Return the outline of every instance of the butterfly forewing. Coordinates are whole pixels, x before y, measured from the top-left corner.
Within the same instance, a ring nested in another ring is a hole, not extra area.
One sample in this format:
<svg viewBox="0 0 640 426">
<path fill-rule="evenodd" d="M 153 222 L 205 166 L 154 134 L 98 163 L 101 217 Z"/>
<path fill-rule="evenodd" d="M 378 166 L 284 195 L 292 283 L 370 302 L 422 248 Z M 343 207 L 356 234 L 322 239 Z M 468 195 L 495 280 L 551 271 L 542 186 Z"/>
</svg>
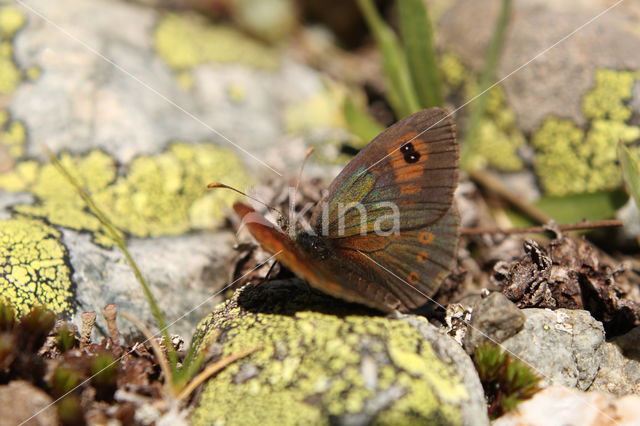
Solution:
<svg viewBox="0 0 640 426">
<path fill-rule="evenodd" d="M 399 121 L 376 138 L 355 157 L 336 178 L 330 187 L 328 196 L 323 207 L 323 214 L 317 216 L 316 230 L 329 238 L 338 238 L 377 231 L 386 217 L 398 216 L 400 229 L 416 229 L 435 222 L 449 210 L 456 184 L 459 154 L 455 136 L 455 125 L 445 111 L 438 107 L 418 112 Z"/>
</svg>

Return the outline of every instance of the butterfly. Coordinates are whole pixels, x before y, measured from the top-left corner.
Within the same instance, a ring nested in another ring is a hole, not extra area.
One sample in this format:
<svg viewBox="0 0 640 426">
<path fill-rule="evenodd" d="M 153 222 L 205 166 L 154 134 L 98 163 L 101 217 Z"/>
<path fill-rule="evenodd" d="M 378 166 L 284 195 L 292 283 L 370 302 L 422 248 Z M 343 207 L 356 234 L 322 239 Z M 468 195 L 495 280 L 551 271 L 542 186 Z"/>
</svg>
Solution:
<svg viewBox="0 0 640 426">
<path fill-rule="evenodd" d="M 444 109 L 432 108 L 417 112 L 399 121 L 380 134 L 355 156 L 330 185 L 327 196 L 315 207 L 310 228 L 300 229 L 292 237 L 246 204 L 237 201 L 233 207 L 257 242 L 282 264 L 317 290 L 346 301 L 359 303 L 384 312 L 406 312 L 423 305 L 436 291 L 453 264 L 459 236 L 459 219 L 452 202 L 458 178 L 459 151 L 454 123 Z"/>
</svg>

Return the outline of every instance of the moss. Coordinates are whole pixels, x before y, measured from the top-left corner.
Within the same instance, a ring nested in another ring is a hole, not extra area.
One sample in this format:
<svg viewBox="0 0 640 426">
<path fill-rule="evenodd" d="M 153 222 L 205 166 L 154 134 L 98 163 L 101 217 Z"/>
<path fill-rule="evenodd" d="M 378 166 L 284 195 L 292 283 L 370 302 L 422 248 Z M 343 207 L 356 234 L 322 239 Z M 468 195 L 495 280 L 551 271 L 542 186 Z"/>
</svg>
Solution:
<svg viewBox="0 0 640 426">
<path fill-rule="evenodd" d="M 192 418 L 193 424 L 329 424 L 330 417 L 361 413 L 375 417 L 374 424 L 402 424 L 417 423 L 458 424 L 462 422 L 459 409 L 446 401 L 464 401 L 469 395 L 452 367 L 439 360 L 431 347 L 418 330 L 405 321 L 378 317 L 349 315 L 342 317 L 317 312 L 301 311 L 292 316 L 262 313 L 252 314 L 222 306 L 203 322 L 198 329 L 211 331 L 216 328 L 224 330 L 219 340 L 224 342 L 221 357 L 261 344 L 262 349 L 249 357 L 228 367 L 207 384 Z M 388 406 L 372 412 L 371 404 L 376 396 L 393 388 L 401 389 L 404 395 Z M 363 355 L 374 359 L 379 367 L 373 383 L 365 383 L 363 371 Z M 242 378 L 242 372 L 252 365 L 257 367 L 254 377 Z"/>
<path fill-rule="evenodd" d="M 221 25 L 208 25 L 203 22 L 192 17 L 173 14 L 167 14 L 160 20 L 154 33 L 154 44 L 160 56 L 173 68 L 177 70 L 187 70 L 205 63 L 236 63 L 248 65 L 256 68 L 271 69 L 277 67 L 278 61 L 274 51 L 243 35 L 233 28 Z"/>
<path fill-rule="evenodd" d="M 551 117 L 545 120 L 540 128 L 532 135 L 532 146 L 536 149 L 535 168 L 546 194 L 555 196 L 615 189 L 621 184 L 621 172 L 617 162 L 617 142 L 630 142 L 640 138 L 640 127 L 625 123 L 631 118 L 632 113 L 631 108 L 624 103 L 630 99 L 634 80 L 640 77 L 640 73 L 623 71 L 601 70 L 596 73 L 594 88 L 583 97 L 583 112 L 585 117 L 590 120 L 585 131 L 568 120 Z"/>
<path fill-rule="evenodd" d="M 71 271 L 68 265 L 66 248 L 59 242 L 61 235 L 57 230 L 41 221 L 22 217 L 0 221 L 0 298 L 12 305 L 19 315 L 24 315 L 34 306 L 42 306 L 56 313 L 69 315 L 73 312 L 72 303 L 73 289 L 71 279 Z"/>
<path fill-rule="evenodd" d="M 177 235 L 192 229 L 200 229 L 210 227 L 224 215 L 223 208 L 237 197 L 229 191 L 206 191 L 206 185 L 211 182 L 223 180 L 227 184 L 243 188 L 248 184 L 248 180 L 238 159 L 232 151 L 212 145 L 190 145 L 177 143 L 171 146 L 166 152 L 150 156 L 142 156 L 133 160 L 124 175 L 118 175 L 115 160 L 103 151 L 95 150 L 83 156 L 61 155 L 61 161 L 91 193 L 102 209 L 110 213 L 112 221 L 127 234 L 140 237 L 153 237 L 163 235 Z M 27 215 L 46 218 L 50 223 L 73 229 L 92 232 L 99 243 L 107 246 L 111 244 L 100 223 L 86 208 L 74 189 L 50 164 L 42 165 L 30 161 L 18 163 L 13 172 L 0 176 L 0 188 L 16 191 L 30 191 L 39 201 L 33 205 L 18 205 L 13 207 L 16 212 Z"/>
</svg>

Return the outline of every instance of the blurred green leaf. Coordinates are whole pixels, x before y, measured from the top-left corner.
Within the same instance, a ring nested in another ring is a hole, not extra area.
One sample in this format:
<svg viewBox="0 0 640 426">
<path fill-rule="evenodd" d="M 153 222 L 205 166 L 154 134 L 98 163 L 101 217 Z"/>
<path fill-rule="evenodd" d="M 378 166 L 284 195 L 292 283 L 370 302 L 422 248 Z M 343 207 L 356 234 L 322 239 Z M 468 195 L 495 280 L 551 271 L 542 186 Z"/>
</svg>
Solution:
<svg viewBox="0 0 640 426">
<path fill-rule="evenodd" d="M 533 204 L 545 213 L 551 217 L 559 224 L 570 224 L 577 223 L 584 219 L 593 221 L 607 219 L 614 217 L 615 212 L 625 204 L 628 199 L 628 197 L 624 191 L 617 190 L 612 191 L 583 194 L 578 194 L 560 197 L 543 197 Z M 538 225 L 517 211 L 509 210 L 507 214 L 514 227 L 524 227 Z"/>
<path fill-rule="evenodd" d="M 636 207 L 640 208 L 640 165 L 637 160 L 633 158 L 628 148 L 623 143 L 619 143 L 618 152 L 623 174 L 624 181 L 629 192 L 635 201 Z"/>
<path fill-rule="evenodd" d="M 496 71 L 498 64 L 504 45 L 505 33 L 511 11 L 512 0 L 502 0 L 502 4 L 493 35 L 485 55 L 485 65 L 479 81 L 479 93 L 482 93 L 471 104 L 471 109 L 468 124 L 465 135 L 465 142 L 462 146 L 461 168 L 467 168 L 470 156 L 474 153 L 474 145 L 481 120 L 486 111 L 487 93 L 483 93 L 493 84 L 496 79 Z"/>
<path fill-rule="evenodd" d="M 348 97 L 345 100 L 343 107 L 346 121 L 350 132 L 362 140 L 364 146 L 384 130 L 384 126 L 379 123 L 366 111 L 354 102 L 352 98 Z"/>
<path fill-rule="evenodd" d="M 618 209 L 624 205 L 628 198 L 623 191 L 598 192 L 585 194 L 578 194 L 560 197 L 543 197 L 534 204 L 561 224 L 566 224 L 579 222 L 583 219 L 592 220 L 598 220 L 611 218 Z"/>
<path fill-rule="evenodd" d="M 358 4 L 373 34 L 382 56 L 383 68 L 388 85 L 388 100 L 399 119 L 421 109 L 410 76 L 405 54 L 395 34 L 380 16 L 372 0 L 358 0 Z"/>
<path fill-rule="evenodd" d="M 400 32 L 403 44 L 405 48 L 410 73 L 421 107 L 426 108 L 443 105 L 443 99 L 440 78 L 433 38 L 433 30 L 426 6 L 423 0 L 402 0 L 397 2 Z"/>
</svg>

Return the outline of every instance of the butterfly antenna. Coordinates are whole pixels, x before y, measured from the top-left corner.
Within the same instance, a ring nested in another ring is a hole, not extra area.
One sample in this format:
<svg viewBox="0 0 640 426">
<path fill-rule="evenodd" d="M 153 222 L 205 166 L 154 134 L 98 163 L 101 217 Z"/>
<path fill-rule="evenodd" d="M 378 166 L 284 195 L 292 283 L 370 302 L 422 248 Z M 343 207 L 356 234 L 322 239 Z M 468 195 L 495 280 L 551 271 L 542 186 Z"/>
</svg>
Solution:
<svg viewBox="0 0 640 426">
<path fill-rule="evenodd" d="M 277 212 L 281 216 L 283 216 L 282 212 L 258 199 L 247 194 L 233 187 L 220 183 L 212 183 L 207 185 L 207 188 L 212 189 L 220 188 L 227 189 L 231 190 L 244 196 L 268 208 L 269 210 Z"/>
<path fill-rule="evenodd" d="M 302 176 L 305 166 L 311 156 L 315 150 L 315 148 L 313 147 L 309 147 L 306 152 L 304 159 L 300 168 L 295 188 L 293 195 L 293 199 L 292 201 L 294 207 L 296 205 L 295 204 Z"/>
</svg>

